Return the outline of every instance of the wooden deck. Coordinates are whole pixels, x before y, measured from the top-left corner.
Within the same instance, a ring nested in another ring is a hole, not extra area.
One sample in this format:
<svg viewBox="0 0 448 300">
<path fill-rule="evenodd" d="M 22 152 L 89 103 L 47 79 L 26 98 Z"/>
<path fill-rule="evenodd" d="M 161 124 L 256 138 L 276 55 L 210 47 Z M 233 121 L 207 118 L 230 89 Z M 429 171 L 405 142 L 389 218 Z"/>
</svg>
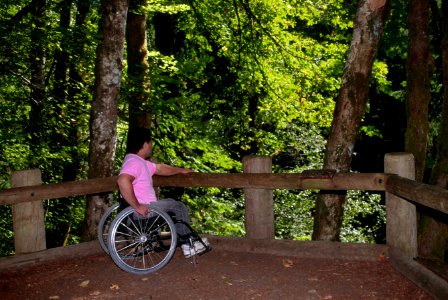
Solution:
<svg viewBox="0 0 448 300">
<path fill-rule="evenodd" d="M 176 299 L 189 296 L 183 299 L 273 299 L 280 297 L 286 299 L 446 299 L 448 283 L 435 276 L 422 283 L 413 281 L 396 270 L 390 257 L 394 255 L 385 245 L 355 244 L 324 242 L 303 242 L 279 240 L 270 241 L 239 238 L 208 236 L 213 246 L 213 251 L 200 258 L 198 266 L 193 266 L 177 252 L 171 263 L 157 274 L 151 274 L 148 278 L 157 282 L 157 287 L 149 285 L 142 277 L 126 273 L 117 268 L 109 257 L 103 253 L 97 241 L 67 247 L 51 249 L 35 253 L 0 258 L 0 288 L 4 300 L 20 296 L 31 299 L 48 299 L 53 296 L 60 299 L 107 299 L 111 298 L 130 299 L 145 298 L 143 293 L 150 293 L 153 300 L 165 297 Z M 79 288 L 81 278 L 89 278 L 91 290 Z M 26 278 L 37 272 L 40 279 L 34 281 Z M 416 265 L 408 265 L 409 272 L 416 273 Z M 178 288 L 174 290 L 169 287 L 171 281 L 175 281 Z M 423 267 L 417 266 L 417 273 L 423 272 Z M 115 290 L 111 286 L 116 284 L 122 288 Z M 403 269 L 404 262 L 395 262 Z M 51 287 L 51 283 L 57 283 L 54 291 Z M 134 289 L 124 288 L 128 285 L 132 285 Z"/>
</svg>

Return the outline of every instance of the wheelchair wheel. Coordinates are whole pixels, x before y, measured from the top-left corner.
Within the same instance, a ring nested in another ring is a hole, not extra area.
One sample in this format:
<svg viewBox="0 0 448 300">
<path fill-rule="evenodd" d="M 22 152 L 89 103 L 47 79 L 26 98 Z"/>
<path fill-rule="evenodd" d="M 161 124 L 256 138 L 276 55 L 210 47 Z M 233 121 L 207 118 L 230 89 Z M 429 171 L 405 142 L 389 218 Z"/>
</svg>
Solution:
<svg viewBox="0 0 448 300">
<path fill-rule="evenodd" d="M 115 203 L 110 207 L 108 208 L 100 220 L 98 227 L 97 234 L 100 245 L 103 250 L 109 255 L 109 251 L 107 242 L 109 230 L 111 223 L 118 213 L 118 209 L 120 205 L 119 203 Z"/>
<path fill-rule="evenodd" d="M 171 218 L 164 212 L 155 208 L 151 208 L 150 213 L 145 217 L 139 216 L 132 207 L 128 207 L 118 214 L 113 221 L 109 229 L 108 242 L 108 249 L 113 260 L 119 268 L 130 273 L 141 275 L 158 271 L 166 265 L 171 259 L 176 249 L 177 237 L 175 226 Z"/>
</svg>

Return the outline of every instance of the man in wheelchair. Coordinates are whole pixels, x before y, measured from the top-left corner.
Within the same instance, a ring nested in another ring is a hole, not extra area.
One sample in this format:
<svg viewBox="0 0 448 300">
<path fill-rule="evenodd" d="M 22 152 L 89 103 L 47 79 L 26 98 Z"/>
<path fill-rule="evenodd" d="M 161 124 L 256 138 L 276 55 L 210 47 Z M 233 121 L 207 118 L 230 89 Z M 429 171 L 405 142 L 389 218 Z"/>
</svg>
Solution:
<svg viewBox="0 0 448 300">
<path fill-rule="evenodd" d="M 206 238 L 195 240 L 193 243 L 189 242 L 189 236 L 194 233 L 189 225 L 190 219 L 187 207 L 182 202 L 171 199 L 158 200 L 153 185 L 152 175 L 168 176 L 178 174 L 186 174 L 194 171 L 190 169 L 170 166 L 165 164 L 157 164 L 147 160 L 151 156 L 152 150 L 151 133 L 149 129 L 139 127 L 130 132 L 128 136 L 126 154 L 118 177 L 117 182 L 122 198 L 141 216 L 147 216 L 151 208 L 159 208 L 175 218 L 175 224 L 182 250 L 186 258 L 200 254 L 210 249 L 210 247 Z"/>
</svg>

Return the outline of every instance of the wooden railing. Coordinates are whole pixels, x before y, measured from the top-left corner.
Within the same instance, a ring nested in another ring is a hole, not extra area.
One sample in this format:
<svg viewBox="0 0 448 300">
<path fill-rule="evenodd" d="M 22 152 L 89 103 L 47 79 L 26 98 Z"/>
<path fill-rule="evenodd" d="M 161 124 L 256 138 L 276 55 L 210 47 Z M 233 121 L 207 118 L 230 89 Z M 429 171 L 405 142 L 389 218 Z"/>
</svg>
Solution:
<svg viewBox="0 0 448 300">
<path fill-rule="evenodd" d="M 331 190 L 356 190 L 385 191 L 385 182 L 391 175 L 380 173 L 334 173 L 317 170 L 300 173 L 274 174 L 270 173 L 249 174 L 239 173 L 193 173 L 166 177 L 162 176 L 154 176 L 153 182 L 155 187 L 207 187 L 253 189 L 297 189 L 304 190 L 308 189 Z M 59 183 L 18 187 L 0 190 L 0 205 L 13 204 L 24 202 L 63 198 L 68 197 L 117 191 L 116 177 L 108 177 Z"/>
<path fill-rule="evenodd" d="M 422 205 L 439 211 L 448 214 L 448 190 L 414 181 L 395 174 L 379 173 L 338 173 L 322 170 L 312 170 L 297 174 L 248 173 L 226 174 L 209 173 L 205 174 L 195 173 L 165 177 L 161 176 L 154 176 L 154 185 L 160 187 L 202 187 L 239 188 L 247 190 L 260 189 L 298 189 L 303 190 L 307 189 L 326 190 L 364 190 L 390 193 L 412 204 Z M 0 205 L 14 204 L 75 196 L 112 192 L 117 190 L 116 177 L 109 177 L 51 184 L 26 186 L 0 190 Z M 398 166 L 403 166 L 403 157 L 409 161 L 407 154 L 401 153 L 392 155 L 400 159 L 391 165 Z M 255 165 L 260 165 L 258 158 L 254 158 L 250 164 Z M 262 160 L 261 165 L 266 164 L 270 165 L 270 160 Z M 19 172 L 18 177 L 24 177 L 25 175 Z M 397 167 L 398 170 L 403 167 Z"/>
<path fill-rule="evenodd" d="M 448 214 L 448 190 L 414 181 L 396 174 L 378 173 L 339 173 L 323 170 L 315 170 L 292 174 L 252 173 L 250 169 L 260 169 L 260 167 L 244 167 L 249 173 L 225 174 L 209 173 L 205 174 L 193 173 L 166 177 L 160 176 L 155 176 L 153 181 L 155 186 L 160 187 L 206 187 L 229 188 L 239 188 L 247 190 L 262 189 L 297 189 L 304 190 L 308 189 L 325 190 L 362 190 L 386 192 L 402 199 L 408 203 L 422 205 L 439 211 Z M 116 177 L 108 177 L 60 183 L 40 185 L 34 184 L 30 186 L 14 187 L 8 189 L 0 190 L 0 205 L 14 204 L 83 195 L 89 195 L 117 191 Z M 391 154 L 397 161 L 389 164 L 396 167 L 391 167 L 392 172 L 396 169 L 398 174 L 403 167 L 403 160 L 409 162 L 409 155 L 404 153 Z M 254 157 L 245 161 L 245 165 L 270 165 L 270 159 Z M 26 171 L 19 171 L 18 177 L 22 178 L 26 176 Z"/>
<path fill-rule="evenodd" d="M 392 153 L 385 156 L 385 173 L 338 173 L 323 170 L 309 171 L 298 174 L 270 174 L 271 164 L 271 158 L 250 157 L 243 160 L 245 173 L 231 174 L 205 174 L 195 173 L 165 177 L 155 176 L 153 181 L 155 186 L 162 187 L 201 187 L 240 188 L 245 190 L 246 212 L 246 220 L 253 220 L 246 224 L 246 237 L 268 239 L 274 238 L 273 234 L 274 220 L 272 210 L 273 204 L 272 193 L 258 193 L 262 191 L 271 191 L 275 189 L 285 189 L 346 190 L 362 190 L 386 192 L 386 211 L 387 219 L 386 226 L 387 244 L 401 264 L 396 266 L 406 271 L 409 266 L 417 255 L 417 224 L 416 205 L 423 205 L 448 215 L 448 190 L 414 181 L 414 161 L 412 155 L 404 153 Z M 32 186 L 14 187 L 0 191 L 0 205 L 12 204 L 13 208 L 32 203 L 39 203 L 43 200 L 111 192 L 117 190 L 116 177 L 109 177 L 53 184 L 39 185 L 33 181 Z M 25 216 L 22 221 L 26 225 L 33 221 L 33 217 Z M 23 207 L 31 214 L 39 209 Z M 27 175 L 18 173 L 17 177 L 23 178 Z M 14 230 L 23 226 L 15 224 Z M 20 234 L 28 234 L 25 229 Z M 250 201 L 256 197 L 257 201 Z M 42 250 L 38 247 L 35 251 Z"/>
</svg>

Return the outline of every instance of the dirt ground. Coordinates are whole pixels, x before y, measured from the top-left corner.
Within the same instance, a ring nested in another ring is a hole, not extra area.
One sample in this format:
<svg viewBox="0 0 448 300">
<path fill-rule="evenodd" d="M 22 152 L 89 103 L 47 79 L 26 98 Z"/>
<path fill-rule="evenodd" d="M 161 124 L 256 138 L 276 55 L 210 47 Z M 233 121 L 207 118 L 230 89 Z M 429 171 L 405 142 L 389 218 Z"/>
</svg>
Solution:
<svg viewBox="0 0 448 300">
<path fill-rule="evenodd" d="M 15 299 L 176 299 L 366 299 L 432 299 L 430 296 L 390 266 L 387 256 L 379 255 L 376 259 L 365 261 L 323 257 L 312 258 L 290 252 L 291 256 L 280 253 L 236 252 L 217 246 L 211 252 L 199 257 L 197 264 L 193 264 L 192 260 L 184 258 L 178 249 L 173 259 L 166 267 L 157 273 L 143 276 L 132 275 L 119 269 L 107 254 L 96 251 L 88 255 L 72 255 L 65 258 L 56 258 L 41 264 L 26 265 L 19 268 L 9 268 L 0 272 L 0 296 L 2 300 Z"/>
</svg>

